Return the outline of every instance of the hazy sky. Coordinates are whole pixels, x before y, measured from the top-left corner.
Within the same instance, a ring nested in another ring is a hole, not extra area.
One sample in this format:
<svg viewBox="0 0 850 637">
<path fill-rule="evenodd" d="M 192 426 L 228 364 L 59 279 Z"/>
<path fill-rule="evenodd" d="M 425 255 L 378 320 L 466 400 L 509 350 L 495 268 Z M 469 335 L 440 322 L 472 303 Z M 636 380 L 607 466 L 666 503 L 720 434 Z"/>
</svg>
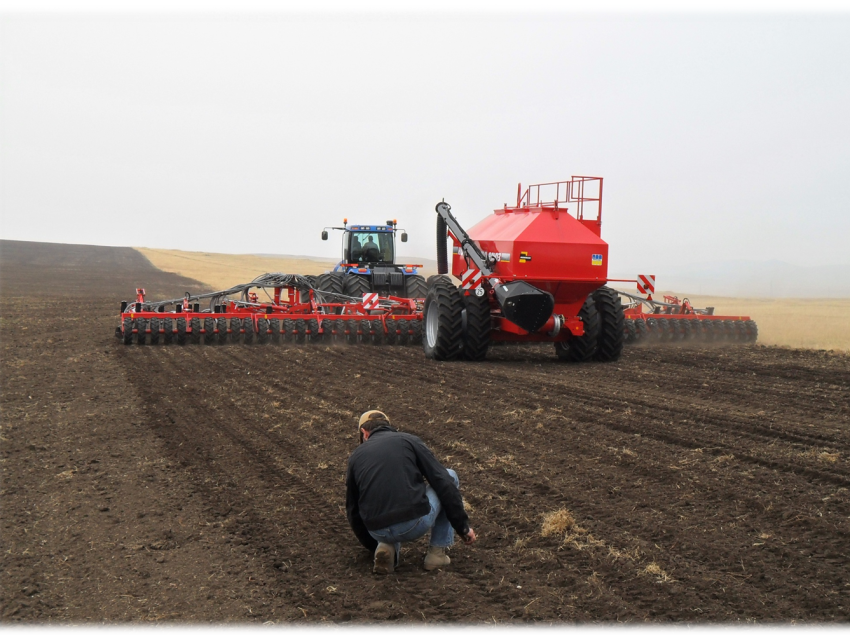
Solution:
<svg viewBox="0 0 850 637">
<path fill-rule="evenodd" d="M 516 184 L 567 179 L 572 173 L 605 177 L 603 238 L 609 241 L 611 270 L 630 274 L 675 263 L 736 259 L 778 259 L 801 265 L 850 263 L 850 15 L 605 15 L 199 15 L 0 15 L 0 237 L 7 239 L 156 247 L 221 252 L 339 255 L 339 240 L 320 241 L 322 226 L 396 219 L 411 234 L 405 253 L 434 258 L 435 203 L 444 197 L 467 228 L 516 195 Z"/>
</svg>

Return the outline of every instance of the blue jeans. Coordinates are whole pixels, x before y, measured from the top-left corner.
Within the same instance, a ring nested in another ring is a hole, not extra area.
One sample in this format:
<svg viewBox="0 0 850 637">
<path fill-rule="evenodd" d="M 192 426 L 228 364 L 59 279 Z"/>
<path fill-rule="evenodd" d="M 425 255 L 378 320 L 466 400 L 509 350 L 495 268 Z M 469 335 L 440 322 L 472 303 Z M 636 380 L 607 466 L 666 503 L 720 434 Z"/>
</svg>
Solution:
<svg viewBox="0 0 850 637">
<path fill-rule="evenodd" d="M 426 495 L 431 506 L 430 512 L 420 518 L 395 524 L 385 528 L 369 532 L 374 539 L 380 542 L 394 545 L 396 565 L 398 564 L 401 543 L 415 540 L 421 537 L 430 530 L 430 545 L 436 547 L 451 547 L 454 541 L 454 531 L 447 518 L 436 492 L 429 484 L 426 488 Z M 455 471 L 451 469 L 446 469 L 458 487 L 459 481 Z"/>
</svg>

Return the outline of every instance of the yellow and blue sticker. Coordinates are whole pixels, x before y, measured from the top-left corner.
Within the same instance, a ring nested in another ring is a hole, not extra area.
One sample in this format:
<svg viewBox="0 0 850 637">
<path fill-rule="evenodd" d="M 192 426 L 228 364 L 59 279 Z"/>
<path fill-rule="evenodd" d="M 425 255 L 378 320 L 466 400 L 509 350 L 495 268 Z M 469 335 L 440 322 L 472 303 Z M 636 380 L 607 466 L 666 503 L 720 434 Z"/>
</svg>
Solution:
<svg viewBox="0 0 850 637">
<path fill-rule="evenodd" d="M 592 254 L 592 265 L 595 266 L 601 266 L 603 262 L 603 255 L 601 254 Z"/>
</svg>

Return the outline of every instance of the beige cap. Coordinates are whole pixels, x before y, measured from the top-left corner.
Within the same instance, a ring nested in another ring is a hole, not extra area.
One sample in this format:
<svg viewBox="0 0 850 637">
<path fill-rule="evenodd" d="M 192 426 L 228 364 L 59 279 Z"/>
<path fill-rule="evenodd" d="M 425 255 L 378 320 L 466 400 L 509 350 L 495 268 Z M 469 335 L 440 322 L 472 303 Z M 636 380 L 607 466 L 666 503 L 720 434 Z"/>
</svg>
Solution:
<svg viewBox="0 0 850 637">
<path fill-rule="evenodd" d="M 370 410 L 362 414 L 359 420 L 358 428 L 362 427 L 367 421 L 372 420 L 383 420 L 389 423 L 389 418 L 383 412 L 376 410 Z"/>
</svg>

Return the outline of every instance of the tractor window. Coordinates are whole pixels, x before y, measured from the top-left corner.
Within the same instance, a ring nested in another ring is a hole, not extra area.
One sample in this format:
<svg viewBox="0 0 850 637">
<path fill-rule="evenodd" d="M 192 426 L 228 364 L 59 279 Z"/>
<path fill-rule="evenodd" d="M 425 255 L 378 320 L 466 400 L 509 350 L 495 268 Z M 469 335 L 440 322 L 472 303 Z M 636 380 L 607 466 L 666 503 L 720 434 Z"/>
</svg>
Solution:
<svg viewBox="0 0 850 637">
<path fill-rule="evenodd" d="M 373 263 L 393 263 L 393 235 L 389 232 L 351 232 L 351 236 L 350 253 L 352 262 Z"/>
</svg>

